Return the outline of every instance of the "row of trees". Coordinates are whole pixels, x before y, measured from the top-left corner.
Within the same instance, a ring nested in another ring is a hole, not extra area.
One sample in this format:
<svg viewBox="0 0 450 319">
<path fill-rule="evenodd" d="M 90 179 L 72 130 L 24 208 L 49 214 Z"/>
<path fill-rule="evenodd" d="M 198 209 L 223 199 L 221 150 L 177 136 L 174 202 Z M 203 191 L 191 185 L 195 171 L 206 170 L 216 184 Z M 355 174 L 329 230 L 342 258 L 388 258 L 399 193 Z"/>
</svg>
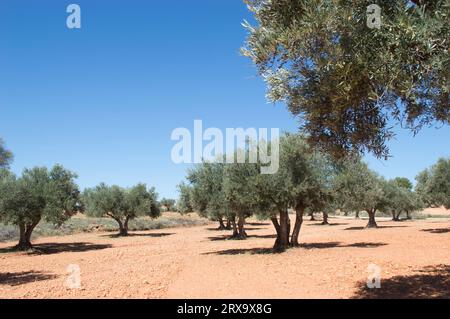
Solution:
<svg viewBox="0 0 450 319">
<path fill-rule="evenodd" d="M 364 210 L 369 215 L 368 228 L 377 228 L 376 213 L 381 212 L 392 214 L 393 220 L 399 220 L 402 213 L 406 214 L 406 218 L 410 218 L 412 212 L 422 209 L 425 203 L 422 199 L 422 183 L 418 183 L 418 192 L 413 191 L 412 183 L 406 178 L 387 180 L 373 171 L 358 157 L 350 157 L 336 161 L 311 148 L 303 136 L 296 134 L 286 134 L 280 138 L 280 167 L 277 173 L 269 175 L 260 174 L 260 163 L 241 163 L 229 164 L 206 162 L 189 170 L 186 183 L 182 183 L 179 187 L 180 197 L 177 205 L 181 212 L 196 211 L 202 216 L 219 221 L 219 230 L 228 228 L 224 221 L 228 221 L 233 232 L 232 238 L 246 239 L 245 219 L 253 214 L 262 219 L 271 219 L 278 236 L 273 247 L 277 250 L 283 250 L 290 246 L 297 246 L 304 214 L 322 213 L 326 224 L 328 215 L 338 210 L 358 213 Z M 442 174 L 440 169 L 449 171 L 448 167 L 428 170 L 426 195 L 437 204 L 441 204 L 449 189 L 448 184 L 446 190 L 432 180 L 431 176 L 438 174 L 440 179 L 450 181 L 448 175 Z M 289 214 L 290 209 L 295 212 L 295 220 L 292 226 Z M 245 150 L 238 150 L 250 157 L 251 147 Z M 439 163 L 448 163 L 448 160 L 441 159 Z"/>
<path fill-rule="evenodd" d="M 19 231 L 19 242 L 16 248 L 20 250 L 32 249 L 31 238 L 33 231 L 42 219 L 56 225 L 60 225 L 77 213 L 85 213 L 89 216 L 96 217 L 108 217 L 114 219 L 119 225 L 119 235 L 124 236 L 128 235 L 128 222 L 139 216 L 149 216 L 156 219 L 160 214 L 160 204 L 154 188 L 148 189 L 144 183 L 128 188 L 124 188 L 117 186 L 108 186 L 103 183 L 96 187 L 80 192 L 79 188 L 75 181 L 77 175 L 60 165 L 56 165 L 50 170 L 44 167 L 37 167 L 24 170 L 21 176 L 16 176 L 7 169 L 12 159 L 12 153 L 4 148 L 2 141 L 0 141 L 0 222 L 8 224 L 18 225 Z M 168 207 L 172 202 L 170 200 L 164 204 Z"/>
</svg>

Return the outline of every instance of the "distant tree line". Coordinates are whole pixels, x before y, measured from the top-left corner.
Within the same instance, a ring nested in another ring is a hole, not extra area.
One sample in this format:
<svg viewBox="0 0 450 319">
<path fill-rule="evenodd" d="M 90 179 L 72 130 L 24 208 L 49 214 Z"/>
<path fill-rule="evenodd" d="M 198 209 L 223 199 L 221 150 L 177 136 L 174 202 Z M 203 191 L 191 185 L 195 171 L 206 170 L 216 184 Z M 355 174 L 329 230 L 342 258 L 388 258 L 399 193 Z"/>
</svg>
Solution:
<svg viewBox="0 0 450 319">
<path fill-rule="evenodd" d="M 4 148 L 3 140 L 0 140 L 0 222 L 17 226 L 19 230 L 19 241 L 16 247 L 19 250 L 27 250 L 32 248 L 31 237 L 34 230 L 40 221 L 44 220 L 58 226 L 63 223 L 76 213 L 85 213 L 89 216 L 98 217 L 106 217 L 114 219 L 119 225 L 119 235 L 124 236 L 128 235 L 128 222 L 140 216 L 148 216 L 156 219 L 160 214 L 160 205 L 157 194 L 154 188 L 148 188 L 144 183 L 128 188 L 124 188 L 117 186 L 108 186 L 103 183 L 96 187 L 80 192 L 79 188 L 75 181 L 77 175 L 60 165 L 56 165 L 50 169 L 43 167 L 37 167 L 30 169 L 25 169 L 19 177 L 7 169 L 12 160 L 12 153 Z M 166 205 L 173 202 L 169 201 Z"/>
</svg>

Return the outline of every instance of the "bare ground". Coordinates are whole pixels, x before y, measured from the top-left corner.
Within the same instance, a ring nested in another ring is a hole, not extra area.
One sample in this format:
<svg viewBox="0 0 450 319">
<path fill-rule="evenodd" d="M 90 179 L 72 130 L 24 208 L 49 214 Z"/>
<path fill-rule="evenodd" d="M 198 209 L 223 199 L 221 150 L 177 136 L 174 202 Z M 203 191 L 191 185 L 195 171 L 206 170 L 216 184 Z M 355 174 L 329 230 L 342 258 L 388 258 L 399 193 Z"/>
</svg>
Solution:
<svg viewBox="0 0 450 319">
<path fill-rule="evenodd" d="M 331 218 L 331 226 L 323 226 L 318 222 L 305 222 L 301 235 L 302 247 L 290 250 L 281 254 L 273 254 L 271 250 L 274 240 L 274 228 L 267 222 L 255 222 L 247 225 L 250 238 L 245 241 L 225 240 L 228 232 L 215 231 L 215 225 L 137 232 L 126 238 L 115 238 L 108 233 L 94 233 L 42 238 L 35 241 L 36 249 L 33 253 L 9 252 L 12 242 L 0 244 L 0 298 L 388 298 L 392 297 L 409 298 L 450 298 L 450 222 L 449 218 L 396 222 L 380 218 L 379 229 L 362 229 L 368 221 L 349 218 Z M 369 264 L 377 264 L 381 270 L 381 289 L 365 289 L 368 274 L 367 269 Z M 81 273 L 81 289 L 71 289 L 64 286 L 69 275 L 67 271 L 70 264 L 80 265 Z"/>
</svg>

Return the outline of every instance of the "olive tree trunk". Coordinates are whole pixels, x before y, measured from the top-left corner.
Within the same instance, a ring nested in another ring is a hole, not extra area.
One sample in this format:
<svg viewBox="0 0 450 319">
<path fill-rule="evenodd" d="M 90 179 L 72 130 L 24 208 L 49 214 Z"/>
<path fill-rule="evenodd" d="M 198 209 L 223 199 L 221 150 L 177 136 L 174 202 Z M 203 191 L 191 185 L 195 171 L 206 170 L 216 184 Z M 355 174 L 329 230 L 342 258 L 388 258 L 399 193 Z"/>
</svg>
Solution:
<svg viewBox="0 0 450 319">
<path fill-rule="evenodd" d="M 236 220 L 235 217 L 232 217 L 230 220 L 232 226 L 233 232 L 232 236 L 230 237 L 233 238 L 237 238 L 239 234 L 238 229 L 236 224 Z"/>
<path fill-rule="evenodd" d="M 245 217 L 242 215 L 241 214 L 238 218 L 238 239 L 245 240 L 243 239 L 247 239 L 247 235 L 245 229 Z"/>
<path fill-rule="evenodd" d="M 25 251 L 30 249 L 33 247 L 31 243 L 31 239 L 32 233 L 35 228 L 39 222 L 41 220 L 40 219 L 30 223 L 20 222 L 19 225 L 19 243 L 14 248 L 21 251 Z"/>
<path fill-rule="evenodd" d="M 367 212 L 369 216 L 369 221 L 366 227 L 367 228 L 376 228 L 378 227 L 375 219 L 376 211 L 377 210 L 373 209 L 371 210 L 367 210 Z"/>
<path fill-rule="evenodd" d="M 218 219 L 219 225 L 218 230 L 225 230 L 226 228 L 226 226 L 225 225 L 222 217 L 218 217 L 220 218 Z"/>
<path fill-rule="evenodd" d="M 231 230 L 232 229 L 231 222 L 231 221 L 228 217 L 227 221 L 226 226 L 225 225 L 226 230 Z"/>
<path fill-rule="evenodd" d="M 407 220 L 411 220 L 412 218 L 410 212 L 411 211 L 406 210 Z"/>
<path fill-rule="evenodd" d="M 274 250 L 280 252 L 284 251 L 289 247 L 290 243 L 289 236 L 290 238 L 290 221 L 287 209 L 282 211 L 280 211 L 280 219 L 279 224 L 277 218 L 272 218 L 272 221 L 277 231 L 277 237 L 274 246 Z"/>
<path fill-rule="evenodd" d="M 294 247 L 299 246 L 299 244 L 298 240 L 301 228 L 303 222 L 304 208 L 300 207 L 297 207 L 296 210 L 296 218 L 293 230 L 290 244 Z"/>
<path fill-rule="evenodd" d="M 128 236 L 128 223 L 129 219 L 127 216 L 123 222 L 119 219 L 116 219 L 119 225 L 119 236 Z"/>
<path fill-rule="evenodd" d="M 395 210 L 392 210 L 392 221 L 398 221 L 398 220 Z"/>
<path fill-rule="evenodd" d="M 323 218 L 322 225 L 329 225 L 328 218 L 328 213 L 324 212 L 323 213 Z"/>
</svg>

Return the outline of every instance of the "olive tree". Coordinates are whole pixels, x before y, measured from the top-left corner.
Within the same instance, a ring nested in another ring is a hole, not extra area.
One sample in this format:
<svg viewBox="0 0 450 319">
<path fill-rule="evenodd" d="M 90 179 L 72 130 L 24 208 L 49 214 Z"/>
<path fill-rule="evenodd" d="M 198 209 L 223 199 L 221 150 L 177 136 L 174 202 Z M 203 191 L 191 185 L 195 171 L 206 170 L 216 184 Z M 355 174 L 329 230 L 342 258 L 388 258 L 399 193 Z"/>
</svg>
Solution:
<svg viewBox="0 0 450 319">
<path fill-rule="evenodd" d="M 405 213 L 407 219 L 411 219 L 411 213 L 418 210 L 422 209 L 422 203 L 419 197 L 416 193 L 412 191 L 412 183 L 408 179 L 404 178 L 395 178 L 395 179 L 384 182 L 383 187 L 385 205 L 384 210 L 392 214 L 393 221 L 399 221 L 402 213 Z"/>
<path fill-rule="evenodd" d="M 450 158 L 440 158 L 434 165 L 418 174 L 417 179 L 416 191 L 424 202 L 429 206 L 443 206 L 450 210 Z"/>
<path fill-rule="evenodd" d="M 296 134 L 288 134 L 280 138 L 280 167 L 277 173 L 269 175 L 257 175 L 255 187 L 256 201 L 258 208 L 258 213 L 269 216 L 277 233 L 277 238 L 273 248 L 278 251 L 282 251 L 291 246 L 299 246 L 299 236 L 305 211 L 321 211 L 330 209 L 333 198 L 330 177 L 329 163 L 323 155 L 311 149 L 303 136 Z M 291 235 L 291 223 L 288 212 L 290 208 L 294 209 L 296 216 Z"/>
<path fill-rule="evenodd" d="M 60 225 L 74 214 L 80 210 L 79 190 L 75 182 L 76 175 L 62 167 L 61 165 L 56 165 L 50 170 L 44 167 L 38 167 L 31 169 L 25 169 L 20 177 L 18 177 L 6 170 L 2 170 L 0 174 L 0 220 L 8 224 L 18 225 L 19 229 L 20 239 L 16 248 L 20 250 L 27 250 L 32 248 L 31 239 L 32 232 L 42 219 L 55 224 Z"/>
<path fill-rule="evenodd" d="M 160 205 L 165 207 L 166 211 L 172 211 L 175 207 L 176 201 L 173 199 L 162 198 L 160 201 Z"/>
<path fill-rule="evenodd" d="M 100 217 L 108 217 L 113 219 L 119 224 L 119 236 L 128 236 L 128 227 L 129 221 L 140 216 L 149 216 L 156 219 L 160 214 L 159 204 L 157 200 L 157 194 L 154 188 L 147 189 L 146 184 L 138 184 L 130 188 L 124 188 L 114 185 L 110 187 L 103 183 L 94 188 L 86 189 L 83 194 L 83 200 L 85 207 L 87 216 Z"/>
<path fill-rule="evenodd" d="M 267 83 L 268 89 L 268 99 L 272 102 L 285 102 L 290 112 L 301 120 L 302 128 L 308 135 L 309 141 L 327 150 L 338 157 L 343 157 L 351 150 L 372 152 L 378 157 L 386 157 L 389 153 L 385 143 L 394 136 L 391 123 L 399 123 L 416 133 L 422 126 L 435 123 L 450 124 L 449 93 L 450 61 L 448 36 L 450 29 L 448 0 L 366 0 L 352 1 L 310 0 L 298 1 L 244 0 L 254 15 L 255 24 L 243 23 L 249 34 L 242 52 L 252 60 Z M 368 5 L 377 4 L 381 9 L 381 28 L 368 26 Z"/>
<path fill-rule="evenodd" d="M 377 210 L 384 210 L 386 204 L 384 190 L 383 192 L 384 180 L 378 174 L 368 168 L 367 164 L 358 159 L 349 159 L 341 169 L 333 180 L 335 195 L 339 203 L 339 207 L 345 211 L 356 211 L 354 212 L 366 211 L 369 216 L 369 221 L 366 228 L 376 228 L 377 224 L 375 218 Z"/>
<path fill-rule="evenodd" d="M 224 219 L 229 220 L 234 227 L 233 238 L 238 238 L 238 232 L 235 220 L 236 214 L 231 211 L 228 200 L 225 196 L 224 184 L 225 164 L 218 162 L 205 162 L 196 166 L 190 170 L 187 178 L 192 187 L 191 196 L 191 202 L 195 211 L 201 216 L 206 217 L 212 220 L 219 222 L 218 230 L 230 229 L 224 224 Z"/>
<path fill-rule="evenodd" d="M 226 204 L 227 211 L 233 228 L 233 237 L 239 239 L 247 239 L 247 234 L 245 230 L 245 219 L 251 216 L 253 213 L 255 205 L 255 177 L 260 174 L 258 163 L 250 163 L 247 161 L 244 163 L 239 163 L 227 164 L 224 169 L 223 186 L 223 192 Z M 240 150 L 237 152 L 247 152 L 244 150 Z"/>
<path fill-rule="evenodd" d="M 12 152 L 4 148 L 4 143 L 2 139 L 0 137 L 0 168 L 7 168 L 11 162 L 13 158 Z"/>
<path fill-rule="evenodd" d="M 190 213 L 193 212 L 192 201 L 191 199 L 192 187 L 183 182 L 178 185 L 179 198 L 176 204 L 177 211 L 182 214 Z"/>
</svg>

